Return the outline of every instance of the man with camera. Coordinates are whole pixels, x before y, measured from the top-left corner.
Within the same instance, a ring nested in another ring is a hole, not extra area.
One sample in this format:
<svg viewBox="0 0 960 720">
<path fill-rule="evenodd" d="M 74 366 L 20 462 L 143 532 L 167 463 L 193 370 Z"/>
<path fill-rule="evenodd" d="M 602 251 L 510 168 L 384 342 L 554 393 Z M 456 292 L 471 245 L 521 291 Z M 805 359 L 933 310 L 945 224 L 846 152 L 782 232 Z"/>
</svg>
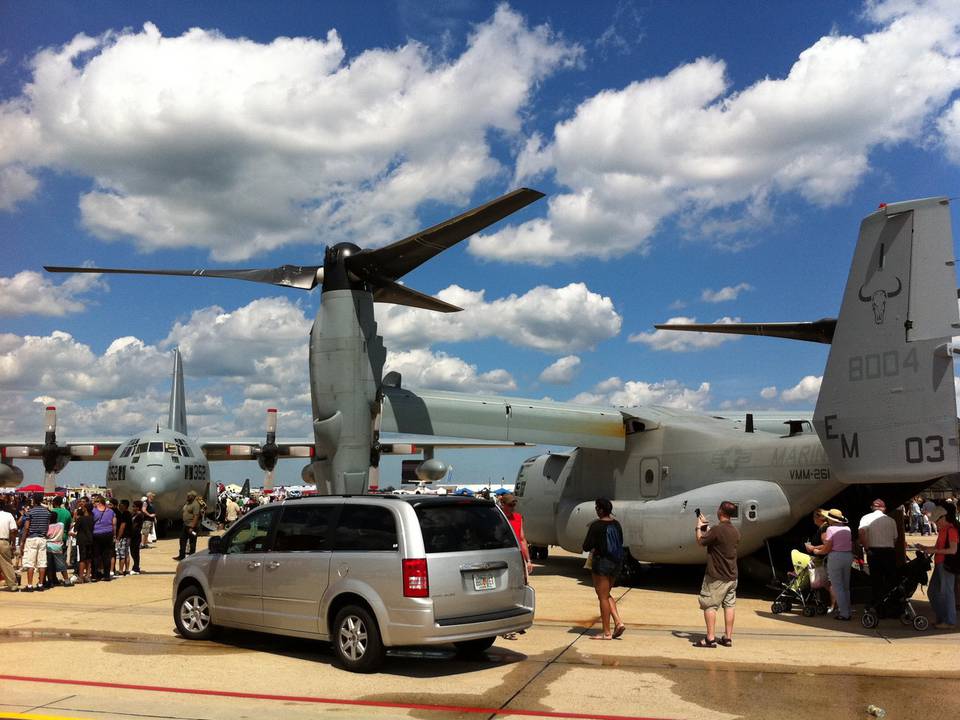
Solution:
<svg viewBox="0 0 960 720">
<path fill-rule="evenodd" d="M 706 570 L 699 596 L 699 603 L 704 615 L 707 635 L 694 645 L 703 648 L 716 648 L 718 643 L 726 647 L 732 646 L 738 573 L 737 566 L 737 550 L 740 539 L 740 532 L 731 522 L 737 511 L 737 507 L 733 502 L 723 501 L 717 510 L 718 524 L 711 528 L 698 507 L 695 533 L 698 544 L 707 548 L 707 559 Z M 716 615 L 721 605 L 724 611 L 725 635 L 718 640 L 715 635 Z"/>
</svg>

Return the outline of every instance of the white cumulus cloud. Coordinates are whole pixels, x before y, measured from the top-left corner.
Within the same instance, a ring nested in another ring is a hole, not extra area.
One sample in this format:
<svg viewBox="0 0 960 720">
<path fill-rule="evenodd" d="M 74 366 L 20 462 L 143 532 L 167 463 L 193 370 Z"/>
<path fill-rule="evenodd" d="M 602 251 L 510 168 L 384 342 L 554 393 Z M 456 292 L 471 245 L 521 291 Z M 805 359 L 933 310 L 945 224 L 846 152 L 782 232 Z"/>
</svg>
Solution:
<svg viewBox="0 0 960 720">
<path fill-rule="evenodd" d="M 556 384 L 568 384 L 572 381 L 580 367 L 581 361 L 579 357 L 574 355 L 571 355 L 560 358 L 542 371 L 539 377 L 539 381 Z"/>
<path fill-rule="evenodd" d="M 774 399 L 777 395 L 778 391 L 776 386 L 769 386 L 763 388 L 760 392 L 760 396 L 765 399 L 769 400 Z"/>
<path fill-rule="evenodd" d="M 633 334 L 629 336 L 628 342 L 642 343 L 657 351 L 685 352 L 701 350 L 716 347 L 724 343 L 739 340 L 741 335 L 672 330 L 658 329 L 651 332 Z M 667 324 L 673 324 L 680 325 L 697 323 L 696 318 L 679 316 L 668 319 Z M 727 324 L 739 322 L 739 318 L 725 316 L 715 321 L 715 324 Z"/>
<path fill-rule="evenodd" d="M 464 309 L 461 313 L 436 313 L 392 304 L 376 304 L 376 311 L 380 330 L 391 348 L 404 349 L 423 346 L 438 342 L 457 342 L 495 337 L 515 345 L 550 352 L 578 351 L 590 348 L 618 334 L 622 324 L 622 318 L 615 310 L 612 299 L 592 292 L 582 283 L 572 283 L 562 288 L 537 287 L 520 296 L 514 294 L 487 302 L 484 290 L 475 291 L 452 285 L 435 294 L 441 299 Z"/>
<path fill-rule="evenodd" d="M 677 380 L 665 380 L 659 383 L 651 383 L 640 381 L 624 381 L 617 377 L 612 377 L 594 386 L 592 391 L 578 394 L 570 402 L 592 405 L 607 405 L 619 407 L 633 407 L 651 405 L 657 405 L 672 408 L 702 411 L 710 404 L 710 383 L 704 382 L 695 388 L 685 386 Z"/>
<path fill-rule="evenodd" d="M 743 282 L 733 286 L 726 286 L 716 291 L 708 288 L 703 290 L 701 294 L 701 300 L 705 302 L 714 303 L 718 303 L 736 300 L 742 292 L 754 289 L 749 283 Z"/>
<path fill-rule="evenodd" d="M 808 375 L 801 379 L 794 387 L 784 390 L 781 394 L 781 399 L 785 402 L 813 401 L 817 398 L 822 381 L 822 376 L 816 376 Z"/>
<path fill-rule="evenodd" d="M 99 274 L 73 274 L 59 284 L 54 283 L 49 277 L 33 271 L 22 271 L 11 277 L 0 277 L 0 316 L 32 315 L 61 316 L 84 311 L 88 299 L 82 296 L 95 291 L 105 291 L 108 287 Z"/>
<path fill-rule="evenodd" d="M 551 169 L 565 191 L 550 198 L 548 215 L 472 238 L 469 251 L 486 258 L 542 264 L 584 256 L 610 258 L 629 252 L 647 253 L 653 232 L 665 218 L 678 215 L 691 234 L 712 232 L 723 235 L 744 230 L 728 216 L 745 215 L 769 223 L 768 205 L 781 193 L 798 194 L 811 203 L 824 206 L 841 201 L 869 172 L 871 152 L 907 142 L 921 143 L 960 85 L 960 5 L 955 2 L 872 3 L 866 17 L 878 27 L 862 36 L 827 34 L 802 51 L 784 77 L 767 76 L 742 89 L 732 88 L 723 59 L 701 57 L 660 76 L 639 80 L 621 88 L 605 90 L 579 104 L 571 116 L 555 125 L 552 138 L 528 141 L 517 161 L 518 172 L 536 175 Z M 960 148 L 956 108 L 941 119 L 939 128 L 949 149 Z"/>
<path fill-rule="evenodd" d="M 478 393 L 510 391 L 516 389 L 516 383 L 510 373 L 503 369 L 496 369 L 480 373 L 477 366 L 441 352 L 436 354 L 424 349 L 388 353 L 384 372 L 395 371 L 401 373 L 403 386 L 413 389 L 418 388 Z"/>
<path fill-rule="evenodd" d="M 38 172 L 46 167 L 92 178 L 92 188 L 79 199 L 83 225 L 104 240 L 129 237 L 143 250 L 201 245 L 216 259 L 239 260 L 286 244 L 363 238 L 367 246 L 398 238 L 417 230 L 416 209 L 422 201 L 465 204 L 479 183 L 504 171 L 491 151 L 489 133 L 517 134 L 538 83 L 557 69 L 577 62 L 582 50 L 556 36 L 548 26 L 532 27 L 504 4 L 472 31 L 460 56 L 447 60 L 414 41 L 390 49 L 370 49 L 350 58 L 335 29 L 320 37 L 280 37 L 266 44 L 194 27 L 178 37 L 165 37 L 155 25 L 91 37 L 81 34 L 62 46 L 43 49 L 30 60 L 31 77 L 20 95 L 0 104 L 0 208 L 8 208 L 36 192 Z"/>
</svg>

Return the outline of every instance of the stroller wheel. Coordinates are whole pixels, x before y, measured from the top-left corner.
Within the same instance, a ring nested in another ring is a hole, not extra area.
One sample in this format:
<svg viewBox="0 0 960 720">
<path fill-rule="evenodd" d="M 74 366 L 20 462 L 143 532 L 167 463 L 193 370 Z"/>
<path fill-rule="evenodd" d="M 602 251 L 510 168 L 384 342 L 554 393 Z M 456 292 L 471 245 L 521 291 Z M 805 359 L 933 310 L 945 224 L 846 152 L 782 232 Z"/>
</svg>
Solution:
<svg viewBox="0 0 960 720">
<path fill-rule="evenodd" d="M 872 612 L 864 612 L 861 618 L 861 623 L 864 628 L 870 629 L 876 627 L 878 623 L 878 619 L 877 615 Z"/>
<path fill-rule="evenodd" d="M 914 618 L 912 623 L 915 630 L 920 631 L 925 631 L 929 626 L 929 620 L 925 616 L 919 615 Z"/>
<path fill-rule="evenodd" d="M 805 606 L 802 611 L 803 616 L 808 618 L 813 617 L 816 613 L 816 609 L 811 606 Z"/>
<path fill-rule="evenodd" d="M 785 610 L 783 602 L 776 601 L 771 606 L 771 610 L 773 614 L 782 614 Z"/>
<path fill-rule="evenodd" d="M 828 611 L 827 605 L 823 604 L 818 604 L 816 607 L 816 615 L 826 615 Z"/>
<path fill-rule="evenodd" d="M 901 614 L 900 619 L 901 623 L 906 626 L 911 626 L 914 622 L 914 616 L 912 616 L 908 613 L 904 612 L 906 613 Z"/>
</svg>

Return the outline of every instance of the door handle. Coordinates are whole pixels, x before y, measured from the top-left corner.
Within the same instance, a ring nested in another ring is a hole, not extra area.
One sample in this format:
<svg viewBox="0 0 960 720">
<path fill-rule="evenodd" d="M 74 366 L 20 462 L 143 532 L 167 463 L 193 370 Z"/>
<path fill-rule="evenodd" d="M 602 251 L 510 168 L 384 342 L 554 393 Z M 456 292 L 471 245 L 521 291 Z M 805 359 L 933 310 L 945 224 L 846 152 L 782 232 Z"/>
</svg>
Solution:
<svg viewBox="0 0 960 720">
<path fill-rule="evenodd" d="M 247 568 L 252 570 L 261 567 L 262 563 L 258 561 L 248 562 Z"/>
<path fill-rule="evenodd" d="M 279 567 L 280 567 L 281 563 L 277 561 L 272 561 L 267 564 L 268 569 L 275 569 Z"/>
</svg>

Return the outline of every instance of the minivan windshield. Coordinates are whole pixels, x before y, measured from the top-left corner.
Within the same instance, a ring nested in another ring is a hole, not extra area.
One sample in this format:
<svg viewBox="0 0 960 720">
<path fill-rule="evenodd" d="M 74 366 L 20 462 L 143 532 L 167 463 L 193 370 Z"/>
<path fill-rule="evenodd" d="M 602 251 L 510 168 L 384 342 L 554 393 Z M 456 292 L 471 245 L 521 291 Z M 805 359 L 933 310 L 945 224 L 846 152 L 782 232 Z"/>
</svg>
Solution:
<svg viewBox="0 0 960 720">
<path fill-rule="evenodd" d="M 466 503 L 461 505 L 432 505 L 428 504 L 417 506 L 416 511 L 420 522 L 425 549 L 428 554 L 433 553 L 472 551 L 517 547 L 517 541 L 508 522 L 500 510 L 491 505 Z"/>
</svg>

